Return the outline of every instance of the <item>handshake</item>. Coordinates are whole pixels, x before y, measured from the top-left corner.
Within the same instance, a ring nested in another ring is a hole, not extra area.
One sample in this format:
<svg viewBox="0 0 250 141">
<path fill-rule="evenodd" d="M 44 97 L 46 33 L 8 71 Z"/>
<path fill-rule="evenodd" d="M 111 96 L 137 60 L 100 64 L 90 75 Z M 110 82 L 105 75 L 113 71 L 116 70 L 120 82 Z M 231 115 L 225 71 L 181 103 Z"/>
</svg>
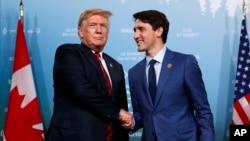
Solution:
<svg viewBox="0 0 250 141">
<path fill-rule="evenodd" d="M 122 126 L 126 129 L 133 129 L 135 124 L 135 123 L 132 113 L 130 113 L 127 111 L 123 109 L 121 109 L 119 113 L 119 115 L 118 119 L 121 123 Z"/>
</svg>

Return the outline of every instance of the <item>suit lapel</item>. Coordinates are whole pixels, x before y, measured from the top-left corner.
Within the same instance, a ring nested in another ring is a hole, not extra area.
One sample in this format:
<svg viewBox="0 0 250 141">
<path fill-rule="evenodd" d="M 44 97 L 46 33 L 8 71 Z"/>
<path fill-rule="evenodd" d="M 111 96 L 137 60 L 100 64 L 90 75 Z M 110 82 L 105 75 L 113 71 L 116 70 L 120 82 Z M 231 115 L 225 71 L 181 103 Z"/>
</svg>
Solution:
<svg viewBox="0 0 250 141">
<path fill-rule="evenodd" d="M 93 69 L 97 71 L 98 78 L 101 78 L 99 79 L 103 82 L 101 83 L 103 88 L 104 88 L 107 94 L 107 90 L 108 91 L 106 86 L 105 83 L 104 76 L 103 78 L 103 73 L 99 66 L 98 62 L 97 62 L 95 57 L 93 53 L 90 48 L 86 47 L 85 45 L 81 44 L 80 46 L 80 50 L 81 49 L 83 53 L 84 59 L 88 60 L 89 63 L 90 61 L 90 65 L 88 66 L 93 67 L 95 68 Z"/>
<path fill-rule="evenodd" d="M 98 69 L 99 67 L 94 55 L 93 54 L 90 48 L 87 47 L 83 44 L 81 44 L 79 48 L 80 48 L 80 49 L 83 53 L 83 55 L 84 59 L 88 60 L 89 63 L 90 61 L 91 66 L 95 67 L 95 69 Z"/>
<path fill-rule="evenodd" d="M 146 72 L 146 64 L 147 66 L 146 62 L 146 58 L 144 58 L 140 64 L 140 66 L 138 67 L 142 68 L 138 70 L 137 76 L 139 76 L 136 78 L 140 79 L 138 78 L 143 78 L 143 80 L 140 80 L 138 81 L 143 83 L 142 86 L 142 90 L 143 90 L 142 94 L 145 94 L 142 96 L 145 96 L 147 101 L 149 102 L 147 103 L 151 103 L 150 104 L 153 108 L 153 104 L 150 94 L 148 87 L 147 77 Z"/>
<path fill-rule="evenodd" d="M 111 79 L 112 87 L 113 91 L 112 90 L 112 97 L 115 95 L 113 94 L 115 87 L 116 84 L 115 83 L 114 84 L 112 80 L 116 80 L 113 78 L 115 77 L 114 74 L 116 74 L 116 73 L 113 67 L 115 66 L 113 64 L 111 60 L 110 62 L 110 58 L 109 60 L 105 53 L 103 53 L 103 58 L 105 61 L 108 71 L 109 75 Z M 108 90 L 106 89 L 105 89 L 106 91 Z"/>
<path fill-rule="evenodd" d="M 155 103 L 156 106 L 160 99 L 160 98 L 163 93 L 163 89 L 165 88 L 169 75 L 171 72 L 172 68 L 174 65 L 173 59 L 174 57 L 173 52 L 171 50 L 167 49 L 164 57 L 161 69 L 159 78 L 158 82 L 157 91 Z"/>
</svg>

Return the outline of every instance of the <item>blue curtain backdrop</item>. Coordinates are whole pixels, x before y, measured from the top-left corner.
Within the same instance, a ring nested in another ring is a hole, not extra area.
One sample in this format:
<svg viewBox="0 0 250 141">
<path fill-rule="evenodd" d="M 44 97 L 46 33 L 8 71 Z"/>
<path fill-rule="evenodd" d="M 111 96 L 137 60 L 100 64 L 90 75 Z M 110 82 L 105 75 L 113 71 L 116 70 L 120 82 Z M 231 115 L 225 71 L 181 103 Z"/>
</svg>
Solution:
<svg viewBox="0 0 250 141">
<path fill-rule="evenodd" d="M 24 24 L 26 39 L 32 60 L 32 67 L 38 96 L 41 108 L 45 129 L 48 129 L 53 107 L 53 92 L 52 69 L 55 50 L 61 44 L 69 42 L 76 43 L 80 42 L 77 35 L 77 23 L 80 12 L 85 9 L 97 7 L 110 10 L 114 14 L 111 18 L 111 29 L 108 42 L 105 51 L 121 63 L 124 67 L 125 74 L 127 74 L 129 68 L 139 61 L 144 57 L 144 53 L 138 53 L 136 49 L 136 45 L 133 39 L 133 26 L 134 22 L 132 17 L 133 13 L 141 10 L 154 9 L 164 12 L 167 16 L 170 22 L 170 31 L 168 36 L 167 47 L 171 49 L 185 53 L 194 54 L 197 58 L 202 71 L 204 80 L 208 94 L 208 98 L 215 118 L 216 140 L 221 141 L 228 140 L 228 129 L 232 113 L 232 105 L 234 89 L 234 83 L 239 43 L 240 29 L 242 13 L 241 9 L 242 5 L 242 0 L 147 0 L 78 0 L 53 0 L 31 1 L 27 0 L 23 0 L 24 6 Z M 1 0 L 0 3 L 0 93 L 0 130 L 2 131 L 4 125 L 8 100 L 15 42 L 16 26 L 19 15 L 19 0 Z M 139 141 L 141 136 L 141 130 L 130 136 L 131 141 Z M 132 110 L 128 83 L 126 85 L 130 112 Z M 249 11 L 246 17 L 250 17 Z M 250 0 L 245 1 L 250 4 Z M 2 141 L 2 136 L 0 136 L 0 141 Z M 246 23 L 250 23 L 249 19 Z"/>
</svg>

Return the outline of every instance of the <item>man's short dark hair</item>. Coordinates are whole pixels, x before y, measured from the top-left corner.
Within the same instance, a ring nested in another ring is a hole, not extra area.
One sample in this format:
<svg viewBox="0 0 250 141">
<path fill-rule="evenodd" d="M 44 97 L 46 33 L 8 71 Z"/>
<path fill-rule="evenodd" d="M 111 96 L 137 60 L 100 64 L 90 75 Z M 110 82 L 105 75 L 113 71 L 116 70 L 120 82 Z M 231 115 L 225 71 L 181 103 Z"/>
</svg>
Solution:
<svg viewBox="0 0 250 141">
<path fill-rule="evenodd" d="M 153 29 L 154 30 L 155 30 L 161 27 L 163 28 L 163 32 L 161 37 L 164 44 L 166 43 L 168 33 L 169 29 L 169 22 L 165 14 L 156 10 L 145 10 L 147 11 L 142 11 L 138 12 L 133 15 L 135 21 L 136 20 L 138 19 L 145 23 L 147 23 L 151 25 Z"/>
</svg>

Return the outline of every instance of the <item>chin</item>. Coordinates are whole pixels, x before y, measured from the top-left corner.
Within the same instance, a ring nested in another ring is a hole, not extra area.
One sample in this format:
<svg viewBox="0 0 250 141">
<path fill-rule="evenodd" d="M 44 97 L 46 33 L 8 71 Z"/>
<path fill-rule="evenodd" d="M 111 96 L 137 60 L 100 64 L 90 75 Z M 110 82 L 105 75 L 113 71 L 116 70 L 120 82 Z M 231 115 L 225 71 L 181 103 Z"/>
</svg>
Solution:
<svg viewBox="0 0 250 141">
<path fill-rule="evenodd" d="M 140 45 L 139 47 L 138 45 L 137 51 L 141 52 L 144 51 L 146 50 L 142 47 Z"/>
<path fill-rule="evenodd" d="M 137 50 L 138 52 L 142 52 L 146 50 L 138 48 Z"/>
</svg>

